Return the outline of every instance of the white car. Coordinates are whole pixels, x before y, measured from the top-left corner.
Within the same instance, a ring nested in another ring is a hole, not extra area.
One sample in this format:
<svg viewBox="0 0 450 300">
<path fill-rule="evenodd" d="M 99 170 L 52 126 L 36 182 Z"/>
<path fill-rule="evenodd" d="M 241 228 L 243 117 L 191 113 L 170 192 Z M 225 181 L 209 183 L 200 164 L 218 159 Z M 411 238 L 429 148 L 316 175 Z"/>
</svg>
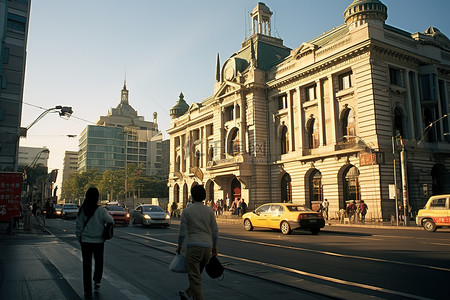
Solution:
<svg viewBox="0 0 450 300">
<path fill-rule="evenodd" d="M 61 216 L 63 219 L 72 218 L 76 218 L 78 213 L 78 208 L 76 204 L 64 204 L 61 210 Z"/>
<path fill-rule="evenodd" d="M 160 206 L 154 205 L 145 204 L 139 206 L 132 212 L 131 219 L 132 224 L 142 224 L 142 226 L 157 226 L 168 227 L 170 224 L 170 217 Z"/>
</svg>

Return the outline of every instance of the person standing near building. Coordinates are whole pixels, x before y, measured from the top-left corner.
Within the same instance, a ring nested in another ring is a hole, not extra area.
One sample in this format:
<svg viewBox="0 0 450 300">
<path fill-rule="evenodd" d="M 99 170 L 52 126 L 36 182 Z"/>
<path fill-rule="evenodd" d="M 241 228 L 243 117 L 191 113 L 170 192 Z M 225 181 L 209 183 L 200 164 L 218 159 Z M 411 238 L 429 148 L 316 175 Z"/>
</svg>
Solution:
<svg viewBox="0 0 450 300">
<path fill-rule="evenodd" d="M 201 274 L 205 266 L 209 261 L 211 255 L 217 255 L 218 228 L 215 215 L 213 209 L 202 203 L 206 196 L 206 191 L 202 185 L 196 185 L 191 188 L 191 192 L 193 203 L 182 212 L 180 224 L 180 229 L 178 239 L 178 246 L 176 252 L 180 253 L 183 245 L 186 244 L 187 249 L 186 254 L 186 267 L 190 285 L 188 289 L 179 291 L 180 298 L 184 300 L 188 299 L 203 300 L 204 298 L 202 290 L 202 279 Z"/>
<path fill-rule="evenodd" d="M 99 192 L 97 188 L 89 188 L 86 193 L 85 199 L 78 213 L 76 224 L 76 235 L 81 245 L 83 268 L 83 277 L 84 293 L 86 298 L 92 298 L 92 285 L 91 281 L 92 265 L 92 256 L 94 256 L 95 264 L 93 280 L 94 282 L 94 289 L 99 290 L 103 272 L 104 254 L 104 239 L 102 238 L 105 223 L 114 223 L 113 219 L 104 207 L 98 206 Z"/>
<path fill-rule="evenodd" d="M 325 219 L 328 220 L 328 215 L 329 203 L 327 199 L 323 199 L 325 200 L 322 203 L 322 209 L 324 216 Z"/>
</svg>

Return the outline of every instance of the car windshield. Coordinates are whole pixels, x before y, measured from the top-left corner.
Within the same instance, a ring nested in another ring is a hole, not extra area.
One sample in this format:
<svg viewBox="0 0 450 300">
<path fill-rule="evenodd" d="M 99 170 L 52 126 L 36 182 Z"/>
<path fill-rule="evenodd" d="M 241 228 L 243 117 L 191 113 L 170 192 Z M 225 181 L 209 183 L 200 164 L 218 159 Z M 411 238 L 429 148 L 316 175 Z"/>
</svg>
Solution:
<svg viewBox="0 0 450 300">
<path fill-rule="evenodd" d="M 143 206 L 142 209 L 143 212 L 164 212 L 164 211 L 161 207 L 157 206 Z"/>
<path fill-rule="evenodd" d="M 60 209 L 63 207 L 60 205 L 55 205 L 55 207 L 54 205 L 55 209 Z"/>
<path fill-rule="evenodd" d="M 302 205 L 288 205 L 286 206 L 289 211 L 312 211 L 312 210 Z"/>
<path fill-rule="evenodd" d="M 124 211 L 124 208 L 119 206 L 106 206 L 106 209 L 109 211 Z"/>
<path fill-rule="evenodd" d="M 64 208 L 67 209 L 77 209 L 77 206 L 75 205 L 64 205 Z"/>
</svg>

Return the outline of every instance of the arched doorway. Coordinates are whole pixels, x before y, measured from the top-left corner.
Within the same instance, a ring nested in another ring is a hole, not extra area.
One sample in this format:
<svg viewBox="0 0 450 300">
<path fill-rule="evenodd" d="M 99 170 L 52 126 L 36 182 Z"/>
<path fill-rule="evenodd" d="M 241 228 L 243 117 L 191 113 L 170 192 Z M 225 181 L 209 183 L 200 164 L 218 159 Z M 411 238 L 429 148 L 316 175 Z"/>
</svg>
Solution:
<svg viewBox="0 0 450 300">
<path fill-rule="evenodd" d="M 177 184 L 174 185 L 173 194 L 173 200 L 175 203 L 179 203 L 179 185 Z"/>
<path fill-rule="evenodd" d="M 291 178 L 289 174 L 287 173 L 285 173 L 281 179 L 281 202 L 287 202 L 291 203 L 292 201 L 292 193 Z"/>
<path fill-rule="evenodd" d="M 322 201 L 323 199 L 323 189 L 321 177 L 322 178 L 321 172 L 318 169 L 312 168 L 306 172 L 305 177 L 305 206 L 309 208 L 312 208 L 312 202 L 315 201 Z"/>
<path fill-rule="evenodd" d="M 232 198 L 231 196 L 231 201 L 234 201 L 234 199 L 242 197 L 241 196 L 241 184 L 239 180 L 236 179 L 238 178 L 234 178 L 231 183 L 231 192 Z"/>
<path fill-rule="evenodd" d="M 359 181 L 359 176 L 360 172 L 359 172 L 358 168 L 352 165 L 350 165 L 345 168 L 343 173 L 341 182 L 342 182 L 343 191 L 342 200 L 340 200 L 340 208 L 346 208 L 347 201 L 351 201 L 353 200 L 357 202 L 361 201 L 361 193 Z"/>
</svg>

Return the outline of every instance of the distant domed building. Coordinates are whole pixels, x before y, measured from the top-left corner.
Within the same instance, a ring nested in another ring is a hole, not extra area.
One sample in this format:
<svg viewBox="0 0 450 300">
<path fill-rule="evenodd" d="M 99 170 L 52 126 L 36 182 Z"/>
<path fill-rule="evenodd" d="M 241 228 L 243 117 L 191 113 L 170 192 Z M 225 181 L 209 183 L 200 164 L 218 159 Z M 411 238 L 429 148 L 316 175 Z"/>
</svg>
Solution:
<svg viewBox="0 0 450 300">
<path fill-rule="evenodd" d="M 185 206 L 189 200 L 189 190 L 193 185 L 204 184 L 207 191 L 207 200 L 244 198 L 251 209 L 268 202 L 295 202 L 316 209 L 325 198 L 330 202 L 330 217 L 335 217 L 350 202 L 364 200 L 369 208 L 367 218 L 381 220 L 396 216 L 397 205 L 408 204 L 415 211 L 422 207 L 431 194 L 450 193 L 450 130 L 449 106 L 450 90 L 450 40 L 441 32 L 432 26 L 422 33 L 410 33 L 386 24 L 388 9 L 380 0 L 354 0 L 344 11 L 343 24 L 293 49 L 284 46 L 283 41 L 271 35 L 271 10 L 263 3 L 258 3 L 251 13 L 253 34 L 242 42 L 241 48 L 221 65 L 218 58 L 213 95 L 187 107 L 182 96 L 171 110 L 169 187 L 170 202 L 175 201 Z M 399 191 L 395 203 L 395 179 Z M 402 150 L 406 159 L 402 162 L 399 155 Z"/>
<path fill-rule="evenodd" d="M 153 112 L 153 121 L 146 121 L 144 116 L 139 116 L 137 112 L 129 103 L 129 92 L 124 81 L 119 104 L 115 108 L 111 108 L 106 116 L 100 116 L 97 125 L 88 125 L 80 135 L 79 148 L 78 171 L 84 171 L 88 169 L 96 169 L 102 172 L 108 170 L 123 169 L 126 165 L 131 164 L 141 167 L 143 171 L 142 175 L 156 175 L 164 177 L 167 176 L 168 168 L 168 161 L 164 163 L 164 157 L 168 155 L 162 151 L 164 147 L 162 133 L 158 130 L 157 118 L 157 114 Z"/>
</svg>

